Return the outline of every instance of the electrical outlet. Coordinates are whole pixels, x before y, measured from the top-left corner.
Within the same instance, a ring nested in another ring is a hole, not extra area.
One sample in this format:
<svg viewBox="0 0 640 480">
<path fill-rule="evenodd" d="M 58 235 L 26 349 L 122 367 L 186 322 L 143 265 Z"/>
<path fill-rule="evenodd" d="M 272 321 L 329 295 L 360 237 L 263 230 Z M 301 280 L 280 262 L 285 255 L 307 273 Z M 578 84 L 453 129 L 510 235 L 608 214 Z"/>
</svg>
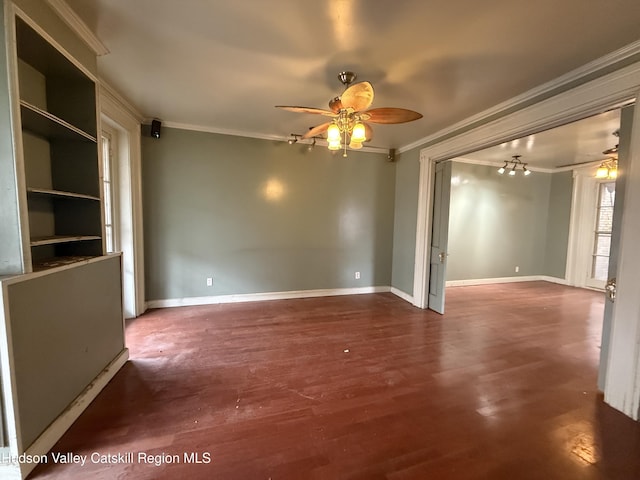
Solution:
<svg viewBox="0 0 640 480">
<path fill-rule="evenodd" d="M 211 287 L 213 285 L 213 281 L 212 277 L 207 277 L 206 281 L 206 285 L 209 287 Z"/>
<path fill-rule="evenodd" d="M 515 272 L 518 273 L 519 271 L 519 266 L 515 266 Z"/>
<path fill-rule="evenodd" d="M 356 280 L 360 279 L 360 273 L 361 272 L 357 271 L 355 273 L 355 278 Z"/>
</svg>

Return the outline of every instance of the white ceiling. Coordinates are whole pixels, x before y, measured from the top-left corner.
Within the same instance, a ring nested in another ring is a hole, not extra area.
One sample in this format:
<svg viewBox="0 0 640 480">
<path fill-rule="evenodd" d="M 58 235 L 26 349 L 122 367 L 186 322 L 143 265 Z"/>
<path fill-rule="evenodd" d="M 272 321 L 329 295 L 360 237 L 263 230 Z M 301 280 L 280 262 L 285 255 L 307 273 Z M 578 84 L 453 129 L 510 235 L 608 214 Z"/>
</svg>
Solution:
<svg viewBox="0 0 640 480">
<path fill-rule="evenodd" d="M 620 109 L 611 111 L 550 130 L 542 132 L 466 155 L 462 158 L 481 163 L 501 164 L 506 161 L 511 159 L 513 155 L 521 155 L 520 161 L 527 163 L 532 167 L 539 169 L 553 169 L 570 166 L 576 166 L 587 163 L 601 161 L 607 158 L 603 151 L 618 145 L 618 137 L 612 134 L 620 127 Z"/>
<path fill-rule="evenodd" d="M 174 124 L 189 125 L 217 131 L 269 138 L 285 138 L 291 133 L 304 133 L 308 128 L 325 120 L 316 116 L 277 110 L 274 105 L 298 105 L 326 108 L 328 101 L 343 90 L 336 76 L 342 70 L 355 70 L 359 79 L 371 81 L 375 89 L 374 107 L 403 107 L 421 112 L 425 118 L 408 124 L 374 126 L 375 135 L 371 145 L 383 148 L 401 148 L 640 39 L 640 2 L 636 0 L 587 1 L 583 0 L 486 0 L 482 2 L 418 0 L 66 0 L 111 52 L 99 58 L 100 75 L 146 116 Z M 600 129 L 611 134 L 609 125 Z"/>
</svg>

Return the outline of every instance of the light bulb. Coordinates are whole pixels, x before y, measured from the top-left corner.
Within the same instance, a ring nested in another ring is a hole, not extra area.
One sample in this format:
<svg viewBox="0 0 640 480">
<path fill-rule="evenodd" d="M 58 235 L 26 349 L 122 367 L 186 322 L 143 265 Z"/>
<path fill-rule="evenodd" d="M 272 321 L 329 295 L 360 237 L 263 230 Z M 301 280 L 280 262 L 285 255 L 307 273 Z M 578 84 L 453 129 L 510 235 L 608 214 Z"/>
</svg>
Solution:
<svg viewBox="0 0 640 480">
<path fill-rule="evenodd" d="M 511 176 L 515 176 L 516 175 L 515 166 L 513 169 L 509 171 L 509 175 Z"/>
<path fill-rule="evenodd" d="M 609 169 L 608 178 L 611 179 L 616 179 L 617 177 L 617 169 L 611 169 L 610 171 Z"/>
<path fill-rule="evenodd" d="M 505 169 L 506 168 L 502 167 L 498 169 L 498 173 L 502 175 L 503 173 L 504 175 L 505 170 Z"/>
</svg>

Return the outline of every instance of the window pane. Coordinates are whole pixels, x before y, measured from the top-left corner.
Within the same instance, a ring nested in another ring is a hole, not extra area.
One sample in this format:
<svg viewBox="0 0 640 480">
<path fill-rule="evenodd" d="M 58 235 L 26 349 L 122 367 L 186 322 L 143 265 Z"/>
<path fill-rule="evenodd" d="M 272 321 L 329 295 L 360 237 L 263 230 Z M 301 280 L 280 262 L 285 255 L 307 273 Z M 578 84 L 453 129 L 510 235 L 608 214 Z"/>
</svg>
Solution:
<svg viewBox="0 0 640 480">
<path fill-rule="evenodd" d="M 610 232 L 612 229 L 613 207 L 602 207 L 599 212 L 597 230 L 601 232 Z"/>
<path fill-rule="evenodd" d="M 105 134 L 102 138 L 103 168 L 102 170 L 103 184 L 102 198 L 103 202 L 105 229 L 105 248 L 107 253 L 111 253 L 115 251 L 114 226 L 114 214 L 113 195 L 111 179 L 112 170 L 111 163 L 113 160 L 111 156 L 111 137 Z"/>
<path fill-rule="evenodd" d="M 106 236 L 105 241 L 105 245 L 107 252 L 108 253 L 112 253 L 114 252 L 112 227 L 113 226 L 109 225 L 105 227 L 105 232 Z"/>
<path fill-rule="evenodd" d="M 600 198 L 599 205 L 602 207 L 613 207 L 615 200 L 615 182 L 604 183 L 600 184 Z"/>
<path fill-rule="evenodd" d="M 596 246 L 594 254 L 597 255 L 609 256 L 611 241 L 611 234 L 597 234 L 596 239 Z"/>
<path fill-rule="evenodd" d="M 110 170 L 110 157 L 109 153 L 110 147 L 110 142 L 107 137 L 103 137 L 102 141 L 103 145 L 103 178 L 105 181 L 109 181 L 111 177 Z"/>
<path fill-rule="evenodd" d="M 105 220 L 105 224 L 112 224 L 112 215 L 111 194 L 110 183 L 106 182 L 104 184 L 103 200 L 104 206 Z"/>
<path fill-rule="evenodd" d="M 593 259 L 592 274 L 592 278 L 598 280 L 602 281 L 606 281 L 608 276 L 608 268 L 609 260 L 608 256 L 594 256 Z"/>
</svg>

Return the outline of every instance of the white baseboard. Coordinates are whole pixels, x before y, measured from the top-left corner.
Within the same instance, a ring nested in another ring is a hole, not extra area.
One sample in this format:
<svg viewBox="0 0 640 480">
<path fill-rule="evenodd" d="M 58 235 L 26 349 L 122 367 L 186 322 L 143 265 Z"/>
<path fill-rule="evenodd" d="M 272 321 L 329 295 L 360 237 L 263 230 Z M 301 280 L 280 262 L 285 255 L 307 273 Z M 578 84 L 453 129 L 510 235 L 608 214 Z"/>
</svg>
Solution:
<svg viewBox="0 0 640 480">
<path fill-rule="evenodd" d="M 531 281 L 544 281 L 566 285 L 570 284 L 564 279 L 549 276 L 538 275 L 534 276 L 505 277 L 489 278 L 461 280 L 446 281 L 446 287 L 479 285 L 483 285 L 505 283 L 530 282 Z"/>
<path fill-rule="evenodd" d="M 414 303 L 414 299 L 412 295 L 410 295 L 405 292 L 398 289 L 392 286 L 390 292 L 402 299 L 412 304 Z"/>
<path fill-rule="evenodd" d="M 243 294 L 225 295 L 201 297 L 190 297 L 173 299 L 153 300 L 147 302 L 147 308 L 161 308 L 232 303 L 262 301 L 289 299 L 307 298 L 328 296 L 351 295 L 387 292 L 391 292 L 391 287 L 387 286 L 380 286 L 376 287 L 343 288 L 339 289 L 324 289 L 261 293 Z"/>
<path fill-rule="evenodd" d="M 542 276 L 538 279 L 545 281 L 562 285 L 569 286 L 570 286 L 570 284 L 567 279 L 560 278 L 556 277 L 546 276 Z"/>
<path fill-rule="evenodd" d="M 129 353 L 126 347 L 71 403 L 67 409 L 57 417 L 47 429 L 24 452 L 26 456 L 37 457 L 45 456 L 102 390 L 128 360 Z M 23 479 L 36 467 L 38 463 L 24 463 L 18 464 L 9 463 L 0 465 L 0 479 Z"/>
</svg>

